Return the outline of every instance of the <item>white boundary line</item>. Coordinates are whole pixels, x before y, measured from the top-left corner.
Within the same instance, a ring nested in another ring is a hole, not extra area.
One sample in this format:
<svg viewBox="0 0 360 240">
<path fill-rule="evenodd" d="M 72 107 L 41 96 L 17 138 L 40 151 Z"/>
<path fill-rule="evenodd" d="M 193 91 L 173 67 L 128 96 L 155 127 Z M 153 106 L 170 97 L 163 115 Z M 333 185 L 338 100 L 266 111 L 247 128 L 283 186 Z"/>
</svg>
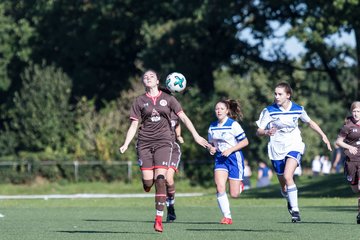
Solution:
<svg viewBox="0 0 360 240">
<path fill-rule="evenodd" d="M 100 194 L 89 194 L 85 193 L 83 194 L 61 194 L 39 195 L 0 195 L 0 200 L 5 200 L 26 199 L 42 199 L 46 200 L 51 199 L 89 199 L 94 198 L 92 199 L 103 198 L 145 198 L 154 197 L 154 194 Z M 191 197 L 202 196 L 205 194 L 201 193 L 178 193 L 177 192 L 176 197 Z"/>
</svg>

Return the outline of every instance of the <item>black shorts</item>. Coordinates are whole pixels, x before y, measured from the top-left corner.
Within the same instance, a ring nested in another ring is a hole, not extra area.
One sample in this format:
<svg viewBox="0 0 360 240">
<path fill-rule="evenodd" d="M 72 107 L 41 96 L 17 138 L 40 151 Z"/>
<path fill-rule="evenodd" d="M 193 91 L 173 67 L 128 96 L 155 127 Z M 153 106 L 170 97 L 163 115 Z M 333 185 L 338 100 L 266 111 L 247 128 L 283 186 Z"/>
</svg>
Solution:
<svg viewBox="0 0 360 240">
<path fill-rule="evenodd" d="M 360 162 L 358 161 L 349 161 L 349 159 L 346 160 L 348 161 L 345 161 L 344 171 L 348 182 L 352 185 L 358 185 L 359 181 L 360 171 Z"/>
</svg>

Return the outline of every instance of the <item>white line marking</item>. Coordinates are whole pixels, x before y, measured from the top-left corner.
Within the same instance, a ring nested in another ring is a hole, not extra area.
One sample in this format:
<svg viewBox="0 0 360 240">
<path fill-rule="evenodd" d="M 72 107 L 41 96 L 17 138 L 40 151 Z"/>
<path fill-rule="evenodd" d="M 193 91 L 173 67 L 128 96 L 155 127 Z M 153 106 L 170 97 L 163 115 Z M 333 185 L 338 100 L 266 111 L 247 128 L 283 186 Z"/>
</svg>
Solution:
<svg viewBox="0 0 360 240">
<path fill-rule="evenodd" d="M 0 195 L 0 200 L 22 199 L 46 199 L 44 200 L 53 199 L 75 199 L 106 198 L 145 198 L 154 197 L 154 194 L 149 193 L 147 194 L 97 194 L 90 194 L 84 193 L 86 194 L 61 194 L 39 195 Z M 191 197 L 202 196 L 205 194 L 201 193 L 178 193 L 177 192 L 176 197 Z"/>
</svg>

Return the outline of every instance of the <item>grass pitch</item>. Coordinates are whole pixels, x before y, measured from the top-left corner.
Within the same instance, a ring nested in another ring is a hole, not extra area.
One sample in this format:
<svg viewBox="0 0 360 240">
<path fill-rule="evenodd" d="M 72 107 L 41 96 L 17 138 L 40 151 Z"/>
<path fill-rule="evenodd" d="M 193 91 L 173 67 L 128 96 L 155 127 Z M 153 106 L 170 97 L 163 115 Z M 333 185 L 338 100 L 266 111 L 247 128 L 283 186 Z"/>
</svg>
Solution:
<svg viewBox="0 0 360 240">
<path fill-rule="evenodd" d="M 231 200 L 231 206 L 234 223 L 230 225 L 219 225 L 221 215 L 217 205 L 215 196 L 208 195 L 202 197 L 178 198 L 176 204 L 178 219 L 173 223 L 164 223 L 164 233 L 157 233 L 153 230 L 154 208 L 154 202 L 153 198 L 135 199 L 92 199 L 34 200 L 7 200 L 2 202 L 2 213 L 6 215 L 5 218 L 0 219 L 1 239 L 22 240 L 61 239 L 103 239 L 201 239 L 297 239 L 359 239 L 360 228 L 355 221 L 357 210 L 355 206 L 355 199 L 345 198 L 312 198 L 300 199 L 302 219 L 302 223 L 291 223 L 290 216 L 287 211 L 285 201 L 281 199 L 241 199 Z"/>
<path fill-rule="evenodd" d="M 220 225 L 221 214 L 218 208 L 215 194 L 206 193 L 206 195 L 199 197 L 179 197 L 176 201 L 176 211 L 178 218 L 174 223 L 164 223 L 164 233 L 158 233 L 153 230 L 153 222 L 155 214 L 153 198 L 95 199 L 65 199 L 35 200 L 1 200 L 0 205 L 0 212 L 6 216 L 0 219 L 0 239 L 7 240 L 31 240 L 52 239 L 59 240 L 68 239 L 85 240 L 98 239 L 104 240 L 121 239 L 145 239 L 171 239 L 175 240 L 196 239 L 216 240 L 223 239 L 263 239 L 270 240 L 289 239 L 293 240 L 300 239 L 359 239 L 360 233 L 360 225 L 356 224 L 355 218 L 357 213 L 357 200 L 343 181 L 339 182 L 340 177 L 334 176 L 330 178 L 304 179 L 298 183 L 300 192 L 299 202 L 302 219 L 302 223 L 291 223 L 290 215 L 287 211 L 285 200 L 279 197 L 278 186 L 275 185 L 265 189 L 256 189 L 245 191 L 239 199 L 230 199 L 233 221 L 233 225 Z M 321 187 L 322 181 L 329 183 L 325 187 Z"/>
</svg>

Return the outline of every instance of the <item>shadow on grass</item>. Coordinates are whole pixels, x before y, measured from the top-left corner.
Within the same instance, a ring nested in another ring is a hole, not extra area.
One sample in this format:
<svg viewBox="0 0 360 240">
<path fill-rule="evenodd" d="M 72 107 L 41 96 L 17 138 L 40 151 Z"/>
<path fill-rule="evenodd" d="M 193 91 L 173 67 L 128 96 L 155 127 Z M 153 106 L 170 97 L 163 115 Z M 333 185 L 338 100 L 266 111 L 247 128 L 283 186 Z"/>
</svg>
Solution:
<svg viewBox="0 0 360 240">
<path fill-rule="evenodd" d="M 321 221 L 303 221 L 295 223 L 289 222 L 279 222 L 277 223 L 284 224 L 291 224 L 289 225 L 296 224 L 301 224 L 301 225 L 305 224 L 316 225 L 316 224 L 321 225 L 353 225 L 353 224 L 341 222 L 332 222 L 328 221 L 330 222 L 325 221 L 327 222 Z"/>
<path fill-rule="evenodd" d="M 301 208 L 308 209 L 316 209 L 318 212 L 319 210 L 326 211 L 330 211 L 347 212 L 356 212 L 357 208 L 357 206 L 353 205 L 355 206 L 305 206 Z"/>
<path fill-rule="evenodd" d="M 131 223 L 129 222 L 138 223 L 154 223 L 154 221 L 146 220 L 147 221 L 142 220 L 138 220 L 122 219 L 85 219 L 82 221 L 93 222 L 120 222 Z"/>
<path fill-rule="evenodd" d="M 200 232 L 204 231 L 209 232 L 260 232 L 267 233 L 271 232 L 282 233 L 291 233 L 291 231 L 285 231 L 276 229 L 274 230 L 264 230 L 246 229 L 237 229 L 239 228 L 233 229 L 216 228 L 206 229 L 199 229 L 194 228 L 190 229 L 185 229 L 188 231 L 193 231 Z"/>
<path fill-rule="evenodd" d="M 154 221 L 135 220 L 121 219 L 85 219 L 82 221 L 95 222 L 123 222 L 127 223 L 131 222 L 138 223 L 154 223 Z M 181 224 L 200 225 L 209 225 L 214 224 L 218 225 L 220 223 L 216 222 L 208 222 L 190 221 L 176 221 L 171 223 L 169 222 L 165 222 L 165 221 L 162 223 L 167 224 Z"/>
<path fill-rule="evenodd" d="M 354 193 L 351 191 L 350 187 L 343 174 L 331 174 L 333 175 L 313 177 L 309 176 L 302 176 L 296 180 L 296 184 L 299 190 L 299 196 L 303 198 L 330 197 L 354 197 Z M 280 184 L 272 184 L 271 186 L 263 188 L 254 188 L 247 190 L 242 194 L 241 198 L 275 198 L 280 197 Z"/>
<path fill-rule="evenodd" d="M 60 233 L 79 234 L 158 234 L 154 232 L 153 233 L 147 232 L 149 233 L 143 232 L 138 232 L 120 231 L 103 231 L 85 230 L 63 230 L 59 231 L 55 231 L 55 232 Z"/>
</svg>

